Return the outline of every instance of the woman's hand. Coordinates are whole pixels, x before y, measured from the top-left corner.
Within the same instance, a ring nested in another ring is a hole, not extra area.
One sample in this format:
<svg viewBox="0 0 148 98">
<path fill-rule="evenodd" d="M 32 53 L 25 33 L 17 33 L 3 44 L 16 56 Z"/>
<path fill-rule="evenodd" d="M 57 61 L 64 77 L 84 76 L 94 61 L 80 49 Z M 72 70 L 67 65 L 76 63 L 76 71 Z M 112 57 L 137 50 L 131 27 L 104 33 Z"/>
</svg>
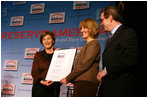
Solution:
<svg viewBox="0 0 148 98">
<path fill-rule="evenodd" d="M 67 78 L 64 78 L 60 80 L 60 83 L 63 84 L 67 84 L 68 83 L 66 79 Z"/>
<path fill-rule="evenodd" d="M 54 84 L 54 82 L 50 80 L 46 81 L 42 80 L 39 82 L 43 85 L 48 86 L 52 84 L 53 82 Z"/>
<path fill-rule="evenodd" d="M 57 50 L 61 50 L 61 48 L 56 48 L 55 51 Z"/>
</svg>

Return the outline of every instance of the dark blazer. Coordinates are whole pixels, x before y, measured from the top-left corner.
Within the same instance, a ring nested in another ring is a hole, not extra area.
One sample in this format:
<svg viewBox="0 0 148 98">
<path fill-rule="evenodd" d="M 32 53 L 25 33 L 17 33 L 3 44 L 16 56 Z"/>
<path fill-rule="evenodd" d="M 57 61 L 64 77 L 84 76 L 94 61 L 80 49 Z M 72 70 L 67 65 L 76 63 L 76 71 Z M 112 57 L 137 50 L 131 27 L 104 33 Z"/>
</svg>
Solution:
<svg viewBox="0 0 148 98">
<path fill-rule="evenodd" d="M 33 83 L 35 83 L 41 80 L 45 80 L 48 69 L 52 58 L 52 55 L 50 59 L 45 51 L 44 49 L 43 51 L 37 52 L 35 55 L 32 66 L 32 70 L 31 74 L 34 80 L 33 79 Z"/>
<path fill-rule="evenodd" d="M 60 84 L 59 82 L 55 82 L 49 86 L 48 87 L 41 84 L 40 83 L 41 80 L 45 80 L 46 76 L 47 73 L 49 68 L 50 64 L 53 54 L 47 54 L 45 51 L 46 50 L 41 51 L 36 53 L 33 61 L 31 74 L 33 78 L 32 96 L 33 97 L 57 97 L 59 96 L 60 88 Z"/>
<path fill-rule="evenodd" d="M 107 44 L 104 50 L 102 58 L 103 67 L 106 67 L 107 73 L 107 74 L 102 80 L 102 82 L 99 93 L 99 96 L 135 96 L 135 91 L 136 89 L 135 84 L 136 80 L 135 75 L 135 69 L 138 59 L 138 43 L 137 39 L 136 32 L 130 28 L 121 25 L 117 30 L 110 40 Z"/>
<path fill-rule="evenodd" d="M 91 41 L 84 46 L 78 55 L 76 61 L 74 65 L 74 69 L 72 71 L 66 78 L 66 79 L 68 82 L 77 81 L 87 81 L 93 83 L 98 84 L 97 78 L 95 77 L 97 77 L 98 69 L 100 58 L 101 51 L 100 46 L 100 45 L 97 40 L 93 40 Z"/>
</svg>

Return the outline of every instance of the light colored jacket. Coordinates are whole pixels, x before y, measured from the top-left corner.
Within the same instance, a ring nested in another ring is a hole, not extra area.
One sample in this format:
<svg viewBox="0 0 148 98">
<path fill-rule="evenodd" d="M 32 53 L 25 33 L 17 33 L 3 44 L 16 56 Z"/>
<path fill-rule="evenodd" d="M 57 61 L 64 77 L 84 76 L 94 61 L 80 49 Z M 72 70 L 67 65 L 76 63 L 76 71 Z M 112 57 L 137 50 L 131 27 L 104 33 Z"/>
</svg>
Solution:
<svg viewBox="0 0 148 98">
<path fill-rule="evenodd" d="M 84 46 L 81 51 L 78 55 L 76 61 L 74 65 L 74 67 L 72 71 L 66 78 L 67 81 L 70 82 L 82 81 L 86 81 L 97 84 L 99 83 L 97 79 L 97 74 L 99 70 L 98 66 L 99 67 L 100 56 L 101 52 L 100 45 L 97 40 L 93 40 L 91 41 Z"/>
</svg>

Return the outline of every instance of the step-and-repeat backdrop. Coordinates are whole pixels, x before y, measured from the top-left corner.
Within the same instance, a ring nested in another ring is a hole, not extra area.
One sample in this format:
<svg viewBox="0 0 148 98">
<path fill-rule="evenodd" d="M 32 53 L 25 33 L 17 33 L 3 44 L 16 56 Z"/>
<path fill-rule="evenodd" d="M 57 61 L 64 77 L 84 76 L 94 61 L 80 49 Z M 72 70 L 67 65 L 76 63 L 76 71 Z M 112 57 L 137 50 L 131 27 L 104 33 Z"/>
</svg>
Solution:
<svg viewBox="0 0 148 98">
<path fill-rule="evenodd" d="M 17 2 L 9 1 L 2 1 L 1 4 L 1 92 L 2 96 L 19 97 L 31 97 L 32 85 L 31 69 L 34 55 L 36 52 L 44 49 L 39 40 L 40 36 L 43 31 L 53 31 L 56 36 L 56 42 L 54 47 L 63 49 L 74 48 L 81 49 L 86 42 L 81 37 L 81 33 L 79 27 L 80 21 L 89 17 L 95 19 L 100 24 L 100 11 L 105 7 L 111 5 L 115 5 L 115 2 L 109 1 L 85 1 L 81 2 L 77 1 L 41 1 L 43 2 L 37 1 L 15 1 Z M 109 32 L 105 32 L 102 26 L 100 25 L 100 33 L 97 39 L 101 46 L 101 52 L 103 52 L 106 43 L 108 38 Z M 67 87 L 64 85 L 61 86 L 60 96 L 67 96 Z M 102 67 L 102 62 L 101 64 L 102 58 L 100 64 L 100 70 Z"/>
</svg>

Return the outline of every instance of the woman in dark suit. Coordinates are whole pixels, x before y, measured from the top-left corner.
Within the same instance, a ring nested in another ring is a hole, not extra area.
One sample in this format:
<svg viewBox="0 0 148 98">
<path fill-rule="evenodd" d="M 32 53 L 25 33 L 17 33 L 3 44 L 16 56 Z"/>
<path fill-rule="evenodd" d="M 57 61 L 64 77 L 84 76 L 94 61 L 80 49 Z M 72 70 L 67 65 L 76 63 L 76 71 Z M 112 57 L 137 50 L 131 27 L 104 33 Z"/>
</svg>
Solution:
<svg viewBox="0 0 148 98">
<path fill-rule="evenodd" d="M 44 47 L 45 49 L 42 51 L 36 53 L 33 61 L 32 69 L 31 74 L 33 78 L 32 96 L 33 97 L 57 97 L 59 96 L 60 88 L 60 83 L 58 82 L 54 82 L 50 80 L 46 81 L 45 79 L 48 69 L 50 65 L 50 64 L 54 51 L 53 45 L 55 44 L 55 36 L 53 32 L 49 31 L 50 32 L 43 32 L 40 37 L 40 42 Z"/>
<path fill-rule="evenodd" d="M 74 68 L 70 74 L 65 78 L 61 79 L 61 83 L 67 84 L 69 82 L 74 82 L 74 90 L 73 97 L 92 97 L 96 96 L 97 91 L 98 87 L 98 82 L 96 77 L 98 72 L 98 68 L 99 64 L 101 51 L 100 46 L 100 45 L 97 40 L 94 39 L 97 38 L 99 33 L 99 25 L 95 20 L 91 18 L 87 18 L 87 19 L 81 21 L 80 26 L 81 32 L 82 34 L 82 38 L 86 40 L 86 42 L 87 42 L 78 55 L 75 63 Z"/>
</svg>

